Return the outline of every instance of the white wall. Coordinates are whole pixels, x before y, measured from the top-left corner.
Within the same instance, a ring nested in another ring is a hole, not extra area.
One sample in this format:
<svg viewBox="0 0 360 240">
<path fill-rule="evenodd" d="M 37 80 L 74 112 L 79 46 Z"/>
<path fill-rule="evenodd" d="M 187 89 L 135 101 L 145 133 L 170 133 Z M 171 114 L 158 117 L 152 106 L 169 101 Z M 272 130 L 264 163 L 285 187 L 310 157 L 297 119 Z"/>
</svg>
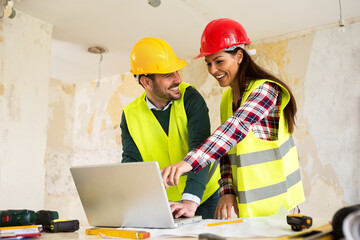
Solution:
<svg viewBox="0 0 360 240">
<path fill-rule="evenodd" d="M 44 161 L 47 133 L 48 90 L 52 26 L 17 11 L 16 19 L 0 19 L 0 209 L 13 208 L 28 208 L 36 210 L 44 208 L 44 184 L 45 180 Z"/>
</svg>

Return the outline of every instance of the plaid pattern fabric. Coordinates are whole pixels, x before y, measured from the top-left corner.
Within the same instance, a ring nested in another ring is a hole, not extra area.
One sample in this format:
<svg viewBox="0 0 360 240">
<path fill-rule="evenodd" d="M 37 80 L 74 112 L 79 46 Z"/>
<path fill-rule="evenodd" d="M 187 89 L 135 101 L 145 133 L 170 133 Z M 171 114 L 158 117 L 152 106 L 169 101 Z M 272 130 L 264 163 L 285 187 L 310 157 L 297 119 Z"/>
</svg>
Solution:
<svg viewBox="0 0 360 240">
<path fill-rule="evenodd" d="M 241 97 L 235 106 L 233 102 L 233 110 L 234 114 L 223 124 L 200 146 L 196 149 L 188 153 L 183 160 L 192 165 L 193 171 L 197 172 L 205 166 L 219 159 L 220 163 L 221 179 L 219 180 L 220 190 L 220 196 L 227 194 L 235 194 L 235 190 L 232 183 L 230 161 L 226 153 L 244 138 L 252 129 L 256 137 L 265 140 L 276 140 L 278 132 L 279 110 L 281 101 L 279 91 L 279 85 L 266 82 L 253 91 L 243 105 L 239 106 L 241 102 Z"/>
<path fill-rule="evenodd" d="M 221 177 L 218 182 L 219 184 L 219 197 L 222 197 L 223 195 L 230 194 L 236 195 L 236 191 L 232 180 L 231 166 L 229 158 L 227 154 L 220 159 L 220 169 Z"/>
</svg>

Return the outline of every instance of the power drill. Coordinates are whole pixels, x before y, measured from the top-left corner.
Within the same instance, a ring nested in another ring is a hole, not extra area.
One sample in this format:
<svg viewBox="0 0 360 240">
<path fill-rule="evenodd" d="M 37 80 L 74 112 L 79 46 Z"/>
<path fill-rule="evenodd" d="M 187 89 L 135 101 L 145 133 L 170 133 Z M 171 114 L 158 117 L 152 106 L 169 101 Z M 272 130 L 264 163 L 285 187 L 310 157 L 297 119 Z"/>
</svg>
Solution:
<svg viewBox="0 0 360 240">
<path fill-rule="evenodd" d="M 36 220 L 36 216 L 35 211 L 23 209 L 24 210 L 8 210 L 0 211 L 0 227 L 17 226 L 30 225 L 34 225 Z"/>
<path fill-rule="evenodd" d="M 36 212 L 36 219 L 35 224 L 38 225 L 49 225 L 51 221 L 59 218 L 58 213 L 57 211 L 43 210 L 41 210 Z"/>
<path fill-rule="evenodd" d="M 71 220 L 59 219 L 58 211 L 42 210 L 36 212 L 31 210 L 23 209 L 21 210 L 8 210 L 0 211 L 0 227 L 11 226 L 34 225 L 42 225 L 44 231 L 49 232 L 70 232 L 75 231 L 79 229 L 79 220 Z"/>
<path fill-rule="evenodd" d="M 8 210 L 0 211 L 0 227 L 12 226 L 35 225 L 49 225 L 51 220 L 58 219 L 58 212 L 54 211 L 45 210 L 41 210 L 36 212 L 31 210 L 23 209 L 19 210 Z"/>
</svg>

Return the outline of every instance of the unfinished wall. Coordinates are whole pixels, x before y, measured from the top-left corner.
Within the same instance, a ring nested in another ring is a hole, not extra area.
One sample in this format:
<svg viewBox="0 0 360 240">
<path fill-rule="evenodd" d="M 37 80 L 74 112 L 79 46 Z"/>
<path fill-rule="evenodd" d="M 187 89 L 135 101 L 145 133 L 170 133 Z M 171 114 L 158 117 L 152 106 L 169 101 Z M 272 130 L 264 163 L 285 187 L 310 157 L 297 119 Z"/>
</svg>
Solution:
<svg viewBox="0 0 360 240">
<path fill-rule="evenodd" d="M 71 185 L 72 181 L 69 170 L 74 154 L 73 148 L 74 142 L 74 129 L 76 85 L 65 83 L 55 79 L 50 79 L 49 90 L 48 130 L 47 132 L 46 159 L 45 170 L 46 174 L 45 189 L 45 209 L 58 210 L 60 218 L 71 218 L 67 215 L 75 215 L 77 209 L 68 206 L 73 202 L 69 202 L 69 194 L 72 190 Z M 65 215 L 63 209 L 68 209 Z M 56 200 L 54 204 L 53 198 Z"/>
<path fill-rule="evenodd" d="M 57 210 L 62 218 L 76 218 L 81 220 L 82 224 L 86 224 L 86 219 L 68 168 L 73 165 L 121 162 L 121 139 L 119 126 L 122 107 L 140 95 L 143 90 L 129 73 L 125 73 L 101 80 L 99 89 L 94 82 L 80 85 L 66 84 L 59 80 L 52 79 L 49 86 L 49 68 L 51 33 L 51 27 L 19 12 L 15 20 L 0 20 L 0 204 L 0 208 L 27 208 L 38 209 L 43 208 Z M 302 205 L 303 213 L 318 217 L 331 217 L 339 207 L 360 202 L 359 150 L 360 114 L 360 71 L 359 67 L 360 53 L 360 23 L 347 25 L 347 33 L 340 33 L 336 28 L 317 31 L 312 33 L 285 39 L 254 43 L 252 47 L 256 48 L 258 52 L 255 59 L 259 64 L 275 72 L 290 85 L 298 103 L 297 127 L 294 135 L 299 152 L 301 168 L 307 201 Z M 183 80 L 195 85 L 204 96 L 210 110 L 212 131 L 219 125 L 219 106 L 222 92 L 226 89 L 220 88 L 217 83 L 207 72 L 203 59 L 191 60 L 181 73 Z"/>
<path fill-rule="evenodd" d="M 307 199 L 305 208 L 318 216 L 325 216 L 333 213 L 339 206 L 360 203 L 360 164 L 359 160 L 360 156 L 360 66 L 360 23 L 347 25 L 347 32 L 343 33 L 335 29 L 322 31 L 315 34 L 305 81 L 303 94 L 304 104 L 302 111 L 302 131 L 296 137 L 301 147 L 301 156 L 304 176 L 307 189 Z"/>
<path fill-rule="evenodd" d="M 344 33 L 340 32 L 336 29 L 328 29 L 291 39 L 257 45 L 254 47 L 261 51 L 258 57 L 267 56 L 271 61 L 258 60 L 263 66 L 267 66 L 282 77 L 291 87 L 296 98 L 298 106 L 297 127 L 294 134 L 298 149 L 305 191 L 306 200 L 302 207 L 303 212 L 318 217 L 331 217 L 341 206 L 354 204 L 360 202 L 359 191 L 360 187 L 359 174 L 354 173 L 359 171 L 358 159 L 359 155 L 359 112 L 360 86 L 359 79 L 360 65 L 355 63 L 360 60 L 360 46 L 359 37 L 360 23 L 348 26 L 348 32 Z M 349 127 L 344 129 L 344 124 Z"/>
<path fill-rule="evenodd" d="M 87 224 L 87 220 L 73 182 L 69 168 L 70 166 L 78 165 L 121 162 L 122 147 L 121 146 L 121 137 L 119 127 L 123 107 L 142 93 L 142 88 L 133 78 L 131 74 L 124 74 L 106 78 L 101 80 L 99 88 L 94 81 L 86 84 L 76 85 L 66 84 L 57 80 L 52 80 L 50 86 L 48 143 L 46 153 L 46 171 L 47 177 L 45 193 L 45 205 L 47 209 L 56 209 L 62 217 L 79 219 L 82 225 Z"/>
<path fill-rule="evenodd" d="M 323 30 L 295 37 L 273 41 L 253 43 L 251 47 L 257 49 L 257 54 L 253 57 L 258 63 L 281 77 L 292 89 L 298 103 L 297 127 L 294 134 L 299 153 L 301 169 L 306 196 L 306 200 L 301 207 L 303 213 L 316 217 L 332 217 L 335 211 L 343 206 L 360 202 L 359 190 L 359 161 L 359 109 L 360 95 L 359 78 L 360 72 L 359 65 L 360 41 L 356 40 L 360 33 L 360 23 L 349 25 L 346 33 L 339 32 L 336 28 Z M 141 94 L 142 90 L 129 73 L 102 80 L 100 89 L 96 89 L 94 83 L 77 86 L 75 110 L 74 141 L 74 153 L 71 162 L 76 165 L 115 162 L 119 162 L 121 158 L 121 142 L 119 125 L 121 114 L 121 108 Z M 207 73 L 207 69 L 203 59 L 191 60 L 181 73 L 183 80 L 196 86 L 205 98 L 210 110 L 211 122 L 213 131 L 219 124 L 219 106 L 222 92 L 226 89 L 220 88 L 215 80 Z M 73 185 L 72 192 L 74 199 L 78 198 Z M 63 183 L 72 184 L 67 178 Z"/>
<path fill-rule="evenodd" d="M 44 186 L 45 178 L 44 159 L 47 134 L 48 88 L 50 64 L 50 55 L 52 26 L 20 12 L 19 11 L 14 19 L 0 19 L 0 209 L 15 208 L 27 208 L 36 210 L 44 208 Z"/>
</svg>

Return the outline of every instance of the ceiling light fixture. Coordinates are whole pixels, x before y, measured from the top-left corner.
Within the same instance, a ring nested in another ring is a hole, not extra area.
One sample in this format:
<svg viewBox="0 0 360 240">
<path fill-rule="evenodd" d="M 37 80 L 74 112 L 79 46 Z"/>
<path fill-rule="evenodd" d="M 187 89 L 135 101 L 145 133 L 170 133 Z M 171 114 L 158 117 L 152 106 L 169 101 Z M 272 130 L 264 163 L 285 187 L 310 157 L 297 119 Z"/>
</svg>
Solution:
<svg viewBox="0 0 360 240">
<path fill-rule="evenodd" d="M 152 6 L 153 7 L 157 7 L 161 4 L 161 0 L 148 0 L 148 4 Z"/>
<path fill-rule="evenodd" d="M 0 0 L 0 12 L 1 14 L 0 19 L 3 18 L 9 18 L 11 19 L 15 17 L 16 13 L 16 12 L 13 7 L 13 0 Z"/>
<path fill-rule="evenodd" d="M 103 53 L 107 52 L 106 51 L 106 49 L 102 47 L 97 46 L 93 46 L 88 48 L 88 52 L 96 54 L 99 54 L 100 55 L 99 66 L 99 74 L 96 84 L 96 85 L 97 90 L 100 86 L 101 74 L 101 65 L 103 58 Z"/>
<path fill-rule="evenodd" d="M 339 0 L 339 5 L 340 15 L 339 22 L 339 26 L 338 30 L 342 32 L 345 32 L 346 31 L 345 27 L 345 23 L 342 16 L 342 13 L 341 0 Z"/>
</svg>

